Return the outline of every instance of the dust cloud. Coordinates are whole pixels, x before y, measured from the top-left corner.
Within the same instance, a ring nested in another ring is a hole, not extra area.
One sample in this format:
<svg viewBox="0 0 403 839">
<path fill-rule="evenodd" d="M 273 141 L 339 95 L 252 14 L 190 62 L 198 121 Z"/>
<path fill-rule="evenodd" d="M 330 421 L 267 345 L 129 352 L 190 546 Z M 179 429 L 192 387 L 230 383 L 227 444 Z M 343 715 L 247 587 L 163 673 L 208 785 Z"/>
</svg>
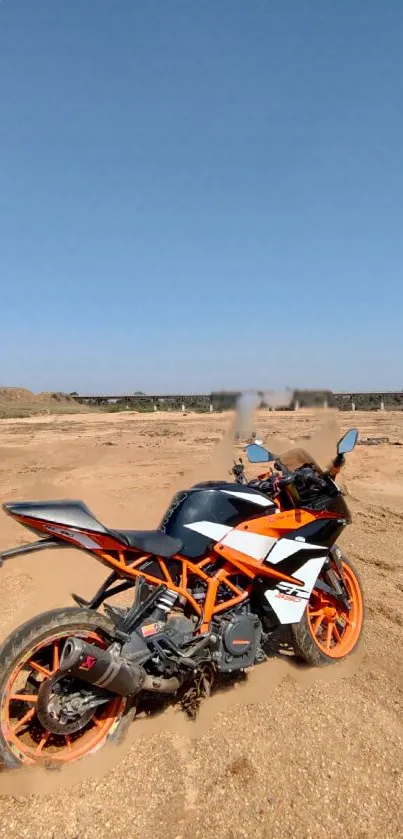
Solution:
<svg viewBox="0 0 403 839">
<path fill-rule="evenodd" d="M 313 668 L 294 662 L 287 657 L 269 660 L 253 668 L 243 680 L 217 692 L 202 702 L 195 722 L 188 720 L 182 711 L 172 706 L 155 716 L 137 718 L 131 725 L 122 743 L 105 747 L 98 753 L 61 769 L 50 769 L 39 767 L 16 769 L 0 774 L 0 795 L 22 796 L 35 795 L 49 795 L 61 789 L 68 789 L 85 780 L 102 778 L 121 762 L 130 748 L 139 741 L 163 733 L 180 735 L 189 741 L 202 737 L 217 720 L 218 715 L 232 707 L 265 703 L 280 685 L 286 680 L 297 684 L 301 690 L 307 690 L 317 683 L 330 683 L 353 677 L 362 663 L 363 653 L 359 651 L 335 667 Z"/>
</svg>

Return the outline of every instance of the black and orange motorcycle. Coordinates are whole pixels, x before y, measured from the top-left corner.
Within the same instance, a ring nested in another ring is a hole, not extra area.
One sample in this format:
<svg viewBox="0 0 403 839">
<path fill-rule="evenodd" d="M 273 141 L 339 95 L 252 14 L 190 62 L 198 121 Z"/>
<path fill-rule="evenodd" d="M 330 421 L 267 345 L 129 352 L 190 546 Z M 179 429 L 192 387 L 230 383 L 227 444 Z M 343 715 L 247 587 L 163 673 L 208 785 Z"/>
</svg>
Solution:
<svg viewBox="0 0 403 839">
<path fill-rule="evenodd" d="M 0 763 L 11 768 L 29 764 L 61 765 L 81 758 L 120 738 L 139 706 L 157 694 L 172 695 L 192 715 L 202 693 L 207 694 L 212 681 L 232 672 L 233 676 L 265 660 L 269 636 L 282 625 L 289 625 L 296 654 L 315 667 L 339 661 L 354 651 L 362 633 L 364 608 L 362 590 L 357 571 L 334 543 L 351 518 L 343 496 L 334 480 L 348 451 L 354 449 L 359 435 L 353 428 L 339 441 L 337 455 L 327 473 L 307 462 L 292 472 L 278 462 L 276 471 L 247 482 L 242 469 L 236 468 L 235 480 L 200 483 L 176 494 L 157 531 L 113 531 L 100 523 L 82 501 L 18 502 L 3 504 L 4 511 L 41 538 L 34 542 L 2 553 L 2 564 L 16 556 L 50 548 L 75 547 L 93 555 L 112 571 L 91 602 L 73 594 L 76 606 L 46 612 L 23 624 L 8 637 L 0 650 Z M 245 448 L 250 463 L 273 461 L 274 455 L 256 443 Z M 132 605 L 124 608 L 104 601 L 131 588 L 135 591 Z"/>
</svg>

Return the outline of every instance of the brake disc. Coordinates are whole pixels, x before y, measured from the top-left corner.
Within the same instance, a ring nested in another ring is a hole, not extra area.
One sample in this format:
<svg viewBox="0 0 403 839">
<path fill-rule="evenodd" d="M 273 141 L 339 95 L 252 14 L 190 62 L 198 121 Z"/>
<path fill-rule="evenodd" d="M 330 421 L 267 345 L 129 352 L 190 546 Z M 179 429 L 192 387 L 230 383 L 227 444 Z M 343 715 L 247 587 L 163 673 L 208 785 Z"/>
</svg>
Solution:
<svg viewBox="0 0 403 839">
<path fill-rule="evenodd" d="M 94 707 L 83 708 L 83 698 L 79 693 L 69 694 L 66 688 L 69 682 L 64 675 L 47 678 L 40 686 L 36 708 L 38 719 L 45 729 L 54 734 L 64 735 L 76 733 L 88 724 L 94 713 Z"/>
</svg>

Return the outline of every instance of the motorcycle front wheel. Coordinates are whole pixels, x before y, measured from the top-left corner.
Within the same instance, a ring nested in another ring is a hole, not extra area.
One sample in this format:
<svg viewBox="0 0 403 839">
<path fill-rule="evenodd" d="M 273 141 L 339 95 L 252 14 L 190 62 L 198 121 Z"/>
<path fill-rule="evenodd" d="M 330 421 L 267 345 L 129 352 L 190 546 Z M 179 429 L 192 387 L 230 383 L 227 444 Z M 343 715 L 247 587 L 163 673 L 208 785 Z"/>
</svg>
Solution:
<svg viewBox="0 0 403 839">
<path fill-rule="evenodd" d="M 359 574 L 349 559 L 343 556 L 342 565 L 345 585 L 347 589 L 350 602 L 350 610 L 346 609 L 334 598 L 319 589 L 314 588 L 301 621 L 291 627 L 295 651 L 297 655 L 313 666 L 322 666 L 331 664 L 344 659 L 356 650 L 362 636 L 364 621 L 364 602 L 362 586 Z"/>
<path fill-rule="evenodd" d="M 125 697 L 112 696 L 106 703 L 88 711 L 74 723 L 66 727 L 67 733 L 63 733 L 63 726 L 49 716 L 49 729 L 46 725 L 46 710 L 41 713 L 38 704 L 38 696 L 41 686 L 54 675 L 57 670 L 64 642 L 68 636 L 75 636 L 104 648 L 110 643 L 111 623 L 105 616 L 94 611 L 74 608 L 66 608 L 47 612 L 28 621 L 10 635 L 0 649 L 0 764 L 7 768 L 17 768 L 23 765 L 41 764 L 58 766 L 72 762 L 91 754 L 103 747 L 106 743 L 119 741 L 135 713 L 131 700 Z M 76 682 L 70 689 L 79 691 L 81 683 Z"/>
</svg>

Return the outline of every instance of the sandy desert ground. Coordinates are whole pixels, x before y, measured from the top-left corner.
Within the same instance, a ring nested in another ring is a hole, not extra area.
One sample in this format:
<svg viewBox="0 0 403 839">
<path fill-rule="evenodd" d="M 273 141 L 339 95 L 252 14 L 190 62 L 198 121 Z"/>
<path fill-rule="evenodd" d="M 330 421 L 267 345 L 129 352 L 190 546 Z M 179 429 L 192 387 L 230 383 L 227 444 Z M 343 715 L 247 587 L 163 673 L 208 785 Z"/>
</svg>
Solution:
<svg viewBox="0 0 403 839">
<path fill-rule="evenodd" d="M 0 775 L 0 838 L 93 839 L 99 837 L 141 839 L 236 839 L 243 837 L 258 839 L 393 839 L 400 835 L 403 816 L 403 552 L 403 445 L 358 446 L 350 457 L 343 477 L 354 519 L 341 541 L 362 574 L 367 604 L 363 650 L 348 663 L 318 672 L 299 667 L 292 658 L 274 658 L 254 670 L 247 684 L 227 695 L 218 695 L 203 705 L 199 721 L 192 725 L 170 711 L 152 722 L 135 722 L 123 749 L 102 754 L 70 769 L 68 773 Z M 227 437 L 232 415 L 141 415 L 127 414 L 32 418 L 0 421 L 0 500 L 70 497 L 81 498 L 111 527 L 154 527 L 176 487 L 202 478 L 224 478 L 232 457 Z M 0 638 L 27 617 L 47 608 L 68 603 L 71 589 L 89 595 L 106 574 L 104 569 L 82 553 L 62 551 L 13 560 L 0 569 Z M 327 427 L 320 432 L 324 417 L 303 412 L 296 414 L 260 413 L 256 421 L 260 434 L 269 446 L 274 438 L 295 439 L 315 431 L 314 452 L 322 461 L 332 454 L 338 421 L 342 430 L 357 424 L 363 437 L 388 435 L 391 443 L 403 443 L 403 413 L 327 415 Z M 29 534 L 0 513 L 0 549 L 29 541 Z"/>
</svg>

